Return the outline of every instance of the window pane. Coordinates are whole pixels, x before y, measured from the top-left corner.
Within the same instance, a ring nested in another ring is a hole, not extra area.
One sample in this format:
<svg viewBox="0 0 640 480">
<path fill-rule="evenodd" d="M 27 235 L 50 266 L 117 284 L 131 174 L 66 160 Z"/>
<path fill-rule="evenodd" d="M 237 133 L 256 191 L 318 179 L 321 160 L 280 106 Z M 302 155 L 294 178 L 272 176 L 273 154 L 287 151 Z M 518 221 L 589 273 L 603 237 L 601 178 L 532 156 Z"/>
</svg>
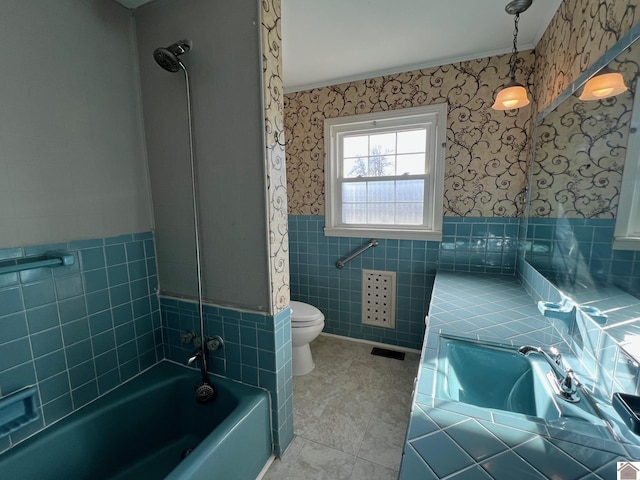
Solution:
<svg viewBox="0 0 640 480">
<path fill-rule="evenodd" d="M 368 157 L 364 157 L 352 158 L 345 158 L 343 162 L 343 178 L 355 178 L 359 176 L 367 176 Z"/>
<path fill-rule="evenodd" d="M 350 203 L 349 204 L 343 203 L 342 208 L 342 222 L 345 224 L 367 224 L 367 211 L 366 204 L 362 204 Z"/>
<path fill-rule="evenodd" d="M 393 202 L 395 197 L 395 181 L 379 181 L 377 182 L 366 182 L 368 187 L 368 193 L 367 198 L 368 202 Z"/>
<path fill-rule="evenodd" d="M 394 224 L 394 217 L 395 203 L 376 203 L 374 204 L 369 204 L 368 213 L 368 223 L 373 224 Z"/>
<path fill-rule="evenodd" d="M 403 225 L 418 225 L 422 224 L 423 220 L 423 203 L 403 203 L 401 204 L 396 204 L 396 224 Z"/>
<path fill-rule="evenodd" d="M 395 156 L 373 156 L 369 157 L 368 164 L 368 176 L 373 177 L 377 177 L 393 175 L 395 174 Z"/>
<path fill-rule="evenodd" d="M 424 196 L 424 180 L 409 180 L 405 181 L 396 181 L 396 202 L 423 202 Z"/>
<path fill-rule="evenodd" d="M 426 144 L 426 129 L 420 129 L 418 130 L 414 130 L 398 132 L 397 137 L 397 153 L 418 153 L 425 152 Z"/>
<path fill-rule="evenodd" d="M 404 155 L 397 155 L 397 175 L 410 174 L 425 174 L 425 154 L 406 154 Z"/>
<path fill-rule="evenodd" d="M 327 147 L 327 183 L 326 187 L 327 217 L 326 231 L 328 235 L 341 236 L 358 227 L 368 230 L 382 232 L 373 236 L 381 236 L 387 232 L 394 238 L 415 238 L 418 231 L 439 232 L 441 220 L 441 202 L 434 202 L 432 197 L 442 189 L 442 177 L 444 161 L 441 143 L 435 143 L 437 130 L 433 125 L 446 124 L 446 109 L 444 105 L 413 108 L 406 114 L 399 112 L 381 112 L 364 116 L 329 119 L 325 122 Z"/>
<path fill-rule="evenodd" d="M 366 183 L 342 183 L 342 198 L 343 202 L 347 203 L 362 202 L 366 202 L 367 196 L 367 187 Z"/>
<path fill-rule="evenodd" d="M 368 144 L 368 135 L 361 135 L 357 136 L 348 136 L 344 137 L 343 146 L 343 157 L 364 157 L 368 156 L 369 149 Z"/>
<path fill-rule="evenodd" d="M 384 134 L 370 135 L 369 148 L 369 155 L 391 154 L 395 153 L 396 147 L 396 133 L 386 133 Z"/>
</svg>

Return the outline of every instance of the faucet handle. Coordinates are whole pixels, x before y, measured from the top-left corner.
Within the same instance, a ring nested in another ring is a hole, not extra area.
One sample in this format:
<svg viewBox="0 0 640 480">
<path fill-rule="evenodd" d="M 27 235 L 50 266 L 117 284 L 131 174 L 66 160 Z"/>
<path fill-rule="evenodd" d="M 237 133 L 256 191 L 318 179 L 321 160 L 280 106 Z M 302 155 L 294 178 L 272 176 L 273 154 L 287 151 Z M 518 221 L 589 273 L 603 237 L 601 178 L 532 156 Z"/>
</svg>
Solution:
<svg viewBox="0 0 640 480">
<path fill-rule="evenodd" d="M 555 364 L 562 368 L 563 366 L 562 358 L 562 354 L 560 352 L 557 348 L 552 346 L 550 349 L 550 353 L 554 356 L 553 357 Z"/>
<path fill-rule="evenodd" d="M 224 343 L 223 339 L 220 336 L 216 335 L 212 337 L 207 339 L 206 345 L 209 351 L 215 351 L 223 347 Z"/>
<path fill-rule="evenodd" d="M 184 332 L 180 334 L 182 344 L 187 344 L 192 342 L 195 337 L 195 333 L 190 331 L 186 332 Z"/>
<path fill-rule="evenodd" d="M 575 386 L 572 381 L 572 377 L 571 375 L 567 375 L 562 379 L 561 386 L 562 390 L 566 393 L 571 393 L 575 392 Z"/>
</svg>

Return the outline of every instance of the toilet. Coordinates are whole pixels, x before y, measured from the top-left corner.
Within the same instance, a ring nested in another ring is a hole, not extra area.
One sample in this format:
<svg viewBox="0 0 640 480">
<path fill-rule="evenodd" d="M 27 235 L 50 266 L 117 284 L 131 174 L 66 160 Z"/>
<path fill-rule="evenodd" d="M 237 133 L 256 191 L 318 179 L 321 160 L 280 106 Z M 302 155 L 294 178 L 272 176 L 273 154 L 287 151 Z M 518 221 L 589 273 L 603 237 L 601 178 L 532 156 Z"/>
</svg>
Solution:
<svg viewBox="0 0 640 480">
<path fill-rule="evenodd" d="M 319 336 L 324 326 L 324 316 L 322 312 L 314 306 L 304 303 L 291 300 L 290 305 L 292 309 L 291 320 L 292 342 L 292 365 L 293 375 L 304 375 L 312 371 L 315 365 L 314 365 L 309 343 Z"/>
</svg>

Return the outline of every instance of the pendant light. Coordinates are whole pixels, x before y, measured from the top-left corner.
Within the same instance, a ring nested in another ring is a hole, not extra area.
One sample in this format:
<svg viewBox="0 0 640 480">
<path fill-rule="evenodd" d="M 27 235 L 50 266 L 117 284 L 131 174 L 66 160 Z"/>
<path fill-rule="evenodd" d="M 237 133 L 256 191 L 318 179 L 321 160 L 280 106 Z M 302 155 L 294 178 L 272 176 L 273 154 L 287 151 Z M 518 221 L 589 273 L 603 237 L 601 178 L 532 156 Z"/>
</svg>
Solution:
<svg viewBox="0 0 640 480">
<path fill-rule="evenodd" d="M 628 90 L 621 73 L 613 71 L 608 67 L 604 67 L 598 74 L 591 77 L 585 85 L 583 92 L 580 96 L 580 100 L 599 100 L 615 96 Z"/>
<path fill-rule="evenodd" d="M 512 54 L 510 58 L 510 81 L 498 94 L 492 107 L 494 110 L 509 110 L 524 107 L 530 103 L 526 90 L 522 84 L 516 82 L 516 66 L 518 50 L 517 49 L 517 41 L 519 18 L 520 14 L 528 9 L 531 5 L 533 0 L 513 0 L 505 7 L 505 11 L 509 14 L 514 15 L 514 28 L 513 47 Z"/>
</svg>

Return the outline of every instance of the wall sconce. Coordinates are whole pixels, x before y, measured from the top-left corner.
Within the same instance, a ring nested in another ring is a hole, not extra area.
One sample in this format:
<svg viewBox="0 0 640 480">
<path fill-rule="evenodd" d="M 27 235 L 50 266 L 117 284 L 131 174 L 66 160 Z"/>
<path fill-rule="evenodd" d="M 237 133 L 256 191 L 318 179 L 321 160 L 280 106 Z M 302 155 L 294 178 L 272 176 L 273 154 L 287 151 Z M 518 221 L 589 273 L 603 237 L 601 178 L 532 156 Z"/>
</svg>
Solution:
<svg viewBox="0 0 640 480">
<path fill-rule="evenodd" d="M 587 82 L 582 93 L 579 98 L 586 101 L 593 100 L 599 100 L 618 95 L 624 92 L 628 89 L 624 82 L 623 75 L 612 70 L 605 66 L 598 74 L 591 77 Z"/>
<path fill-rule="evenodd" d="M 516 66 L 518 50 L 517 49 L 517 41 L 519 18 L 520 14 L 528 9 L 531 5 L 533 0 L 514 0 L 505 6 L 505 11 L 509 14 L 514 15 L 514 27 L 513 50 L 510 59 L 510 81 L 497 95 L 492 108 L 496 110 L 507 110 L 520 108 L 525 106 L 530 103 L 526 90 L 523 85 L 516 82 Z"/>
</svg>

